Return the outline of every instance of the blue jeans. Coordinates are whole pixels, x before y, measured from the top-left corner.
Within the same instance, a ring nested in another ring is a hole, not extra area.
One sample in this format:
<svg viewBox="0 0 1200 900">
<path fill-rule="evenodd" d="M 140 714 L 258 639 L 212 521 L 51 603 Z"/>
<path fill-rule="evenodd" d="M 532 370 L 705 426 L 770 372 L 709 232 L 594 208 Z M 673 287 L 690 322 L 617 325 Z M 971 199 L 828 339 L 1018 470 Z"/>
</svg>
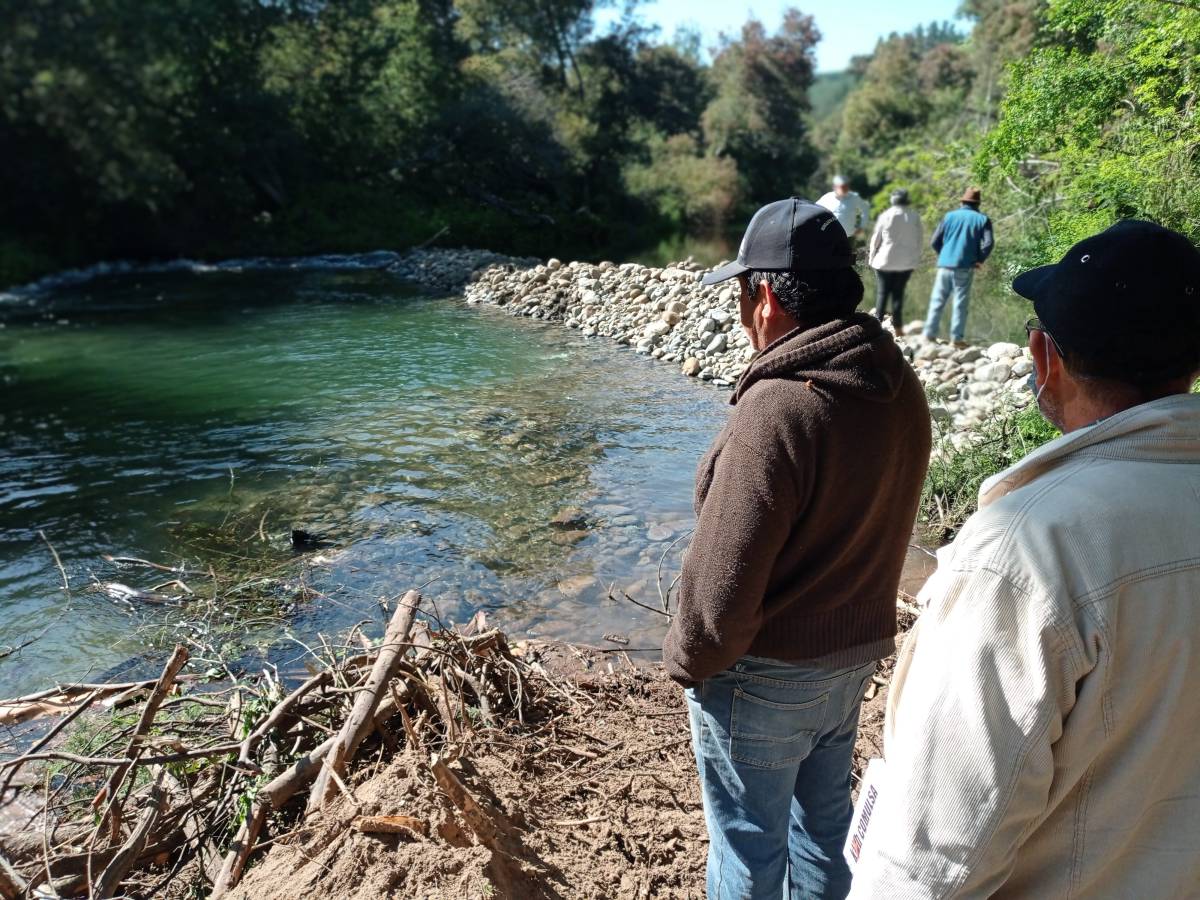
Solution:
<svg viewBox="0 0 1200 900">
<path fill-rule="evenodd" d="M 924 327 L 924 336 L 932 340 L 937 336 L 944 307 L 949 297 L 953 293 L 953 312 L 951 326 L 951 337 L 954 342 L 964 340 L 966 323 L 969 307 L 969 297 L 974 274 L 974 267 L 966 268 L 938 268 L 931 294 Z"/>
<path fill-rule="evenodd" d="M 842 852 L 852 817 L 851 771 L 861 700 L 876 663 L 837 671 L 827 671 L 745 655 L 733 667 L 685 690 L 710 842 L 707 863 L 707 893 L 709 900 L 845 898 L 852 878 Z"/>
</svg>

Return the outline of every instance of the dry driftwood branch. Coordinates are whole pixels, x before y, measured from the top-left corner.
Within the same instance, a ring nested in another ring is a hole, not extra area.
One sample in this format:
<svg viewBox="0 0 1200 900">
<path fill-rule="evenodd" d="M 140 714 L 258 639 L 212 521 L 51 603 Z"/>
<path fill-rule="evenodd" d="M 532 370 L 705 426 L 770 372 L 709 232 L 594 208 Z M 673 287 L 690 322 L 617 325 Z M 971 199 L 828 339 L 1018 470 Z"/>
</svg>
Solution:
<svg viewBox="0 0 1200 900">
<path fill-rule="evenodd" d="M 239 881 L 269 812 L 279 809 L 300 790 L 311 782 L 322 768 L 323 760 L 332 749 L 337 736 L 328 739 L 292 764 L 287 770 L 260 789 L 250 811 L 238 832 L 226 856 L 220 872 L 215 881 L 209 900 L 217 900 L 237 885 Z"/>
<path fill-rule="evenodd" d="M 136 565 L 150 568 L 164 572 L 182 575 L 203 575 L 208 574 L 197 570 L 190 570 L 183 566 L 171 567 L 135 557 L 120 557 L 102 553 L 103 560 L 116 565 Z"/>
<path fill-rule="evenodd" d="M 354 821 L 354 826 L 360 833 L 377 834 L 398 834 L 410 836 L 420 835 L 428 836 L 429 830 L 428 823 L 424 820 L 415 817 L 402 815 L 377 815 L 375 816 L 361 816 Z"/>
<path fill-rule="evenodd" d="M 47 537 L 43 530 L 39 530 L 38 534 L 46 545 L 50 552 L 60 573 L 63 583 L 63 590 L 69 594 L 70 592 L 70 586 L 68 577 L 58 553 Z"/>
<path fill-rule="evenodd" d="M 160 768 L 146 798 L 146 807 L 132 833 L 101 873 L 93 890 L 93 896 L 99 900 L 107 900 L 116 894 L 121 882 L 144 851 L 159 816 L 165 810 L 165 793 L 161 786 L 165 769 Z"/>
<path fill-rule="evenodd" d="M 87 766 L 128 767 L 135 761 L 142 765 L 155 765 L 227 755 L 238 752 L 241 748 L 241 742 L 215 744 L 209 747 L 186 749 L 166 754 L 135 757 L 92 757 L 61 751 L 49 751 L 25 754 L 15 759 L 0 763 L 0 769 L 19 766 L 32 761 L 59 760 Z"/>
<path fill-rule="evenodd" d="M 238 767 L 256 769 L 252 756 L 259 742 L 269 734 L 292 710 L 297 703 L 312 690 L 327 684 L 332 680 L 333 674 L 331 670 L 326 669 L 307 680 L 276 705 L 271 712 L 243 741 L 237 762 Z"/>
<path fill-rule="evenodd" d="M 29 753 L 36 753 L 46 746 L 73 721 L 83 713 L 100 694 L 94 690 L 68 715 L 64 718 L 45 735 L 31 747 Z M 0 784 L 0 800 L 2 800 L 22 763 L 18 760 L 14 760 L 14 764 L 9 767 L 8 773 Z"/>
<path fill-rule="evenodd" d="M 376 710 L 384 696 L 401 658 L 408 646 L 407 642 L 421 599 L 419 592 L 409 590 L 400 601 L 386 631 L 372 670 L 362 690 L 357 696 L 351 711 L 343 725 L 327 762 L 328 770 L 323 769 L 318 776 L 310 796 L 306 815 L 310 815 L 321 809 L 333 793 L 333 779 L 329 777 L 330 773 L 340 775 L 344 773 L 346 764 L 354 755 L 362 741 L 372 730 Z"/>
<path fill-rule="evenodd" d="M 149 730 L 161 704 L 170 692 L 180 670 L 187 662 L 189 654 L 185 646 L 177 644 L 143 709 L 141 716 L 130 738 L 125 754 L 128 762 L 117 767 L 110 775 L 105 785 L 97 794 L 92 807 L 97 810 L 111 797 L 110 806 L 115 833 L 120 817 L 120 811 L 116 801 L 116 794 L 141 750 L 139 739 Z"/>
<path fill-rule="evenodd" d="M 156 684 L 157 678 L 142 681 L 107 684 L 85 683 L 63 685 L 36 693 L 6 700 L 0 700 L 0 726 L 19 724 L 43 715 L 62 714 L 71 710 L 84 698 L 96 691 L 98 697 L 90 698 L 92 702 L 145 689 Z M 177 682 L 195 680 L 197 676 L 186 675 L 175 678 Z"/>
<path fill-rule="evenodd" d="M 269 813 L 280 810 L 301 790 L 313 781 L 324 770 L 325 760 L 341 736 L 335 734 L 296 761 L 286 770 L 258 791 L 250 811 L 230 846 L 208 900 L 217 900 L 238 884 Z M 394 696 L 387 696 L 379 705 L 376 716 L 385 717 L 403 708 Z"/>
<path fill-rule="evenodd" d="M 28 889 L 26 883 L 5 858 L 0 855 L 0 900 L 18 900 L 25 897 Z"/>
</svg>

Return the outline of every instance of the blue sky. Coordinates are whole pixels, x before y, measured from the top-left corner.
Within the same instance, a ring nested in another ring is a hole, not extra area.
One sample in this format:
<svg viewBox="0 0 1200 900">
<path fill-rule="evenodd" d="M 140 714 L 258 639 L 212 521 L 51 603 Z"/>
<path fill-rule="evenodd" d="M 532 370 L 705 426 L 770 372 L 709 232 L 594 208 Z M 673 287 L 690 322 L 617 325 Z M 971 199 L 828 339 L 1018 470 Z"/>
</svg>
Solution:
<svg viewBox="0 0 1200 900">
<path fill-rule="evenodd" d="M 871 52 L 878 38 L 894 31 L 902 32 L 931 21 L 955 20 L 961 0 L 810 0 L 806 3 L 782 0 L 650 0 L 639 5 L 638 15 L 645 23 L 661 26 L 663 37 L 669 39 L 679 26 L 695 26 L 703 33 L 705 48 L 712 46 L 720 32 L 736 33 L 744 21 L 752 15 L 762 21 L 770 31 L 779 25 L 784 8 L 795 6 L 814 17 L 823 39 L 817 50 L 819 72 L 845 69 L 853 55 Z M 596 23 L 600 31 L 619 17 L 618 9 L 606 8 L 596 14 Z"/>
</svg>

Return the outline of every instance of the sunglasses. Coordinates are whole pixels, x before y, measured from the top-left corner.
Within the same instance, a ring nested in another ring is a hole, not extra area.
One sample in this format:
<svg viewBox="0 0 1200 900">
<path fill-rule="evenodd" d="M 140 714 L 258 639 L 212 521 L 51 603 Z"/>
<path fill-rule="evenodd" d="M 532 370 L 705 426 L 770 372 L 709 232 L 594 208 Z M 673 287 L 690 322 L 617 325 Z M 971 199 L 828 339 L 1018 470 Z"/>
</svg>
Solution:
<svg viewBox="0 0 1200 900">
<path fill-rule="evenodd" d="M 1030 317 L 1025 324 L 1025 330 L 1028 338 L 1034 331 L 1042 333 L 1051 341 L 1057 353 L 1061 357 L 1065 357 L 1063 350 L 1055 338 L 1037 317 Z"/>
</svg>

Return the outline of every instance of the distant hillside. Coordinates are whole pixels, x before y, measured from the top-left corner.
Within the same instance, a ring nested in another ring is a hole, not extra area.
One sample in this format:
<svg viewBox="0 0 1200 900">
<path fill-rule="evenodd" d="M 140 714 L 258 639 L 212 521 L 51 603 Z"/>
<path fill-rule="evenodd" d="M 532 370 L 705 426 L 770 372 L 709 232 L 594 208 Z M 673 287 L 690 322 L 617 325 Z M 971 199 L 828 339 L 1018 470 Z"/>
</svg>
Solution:
<svg viewBox="0 0 1200 900">
<path fill-rule="evenodd" d="M 819 122 L 828 118 L 842 106 L 846 98 L 860 81 L 860 75 L 852 71 L 818 73 L 809 92 L 812 121 Z"/>
</svg>

